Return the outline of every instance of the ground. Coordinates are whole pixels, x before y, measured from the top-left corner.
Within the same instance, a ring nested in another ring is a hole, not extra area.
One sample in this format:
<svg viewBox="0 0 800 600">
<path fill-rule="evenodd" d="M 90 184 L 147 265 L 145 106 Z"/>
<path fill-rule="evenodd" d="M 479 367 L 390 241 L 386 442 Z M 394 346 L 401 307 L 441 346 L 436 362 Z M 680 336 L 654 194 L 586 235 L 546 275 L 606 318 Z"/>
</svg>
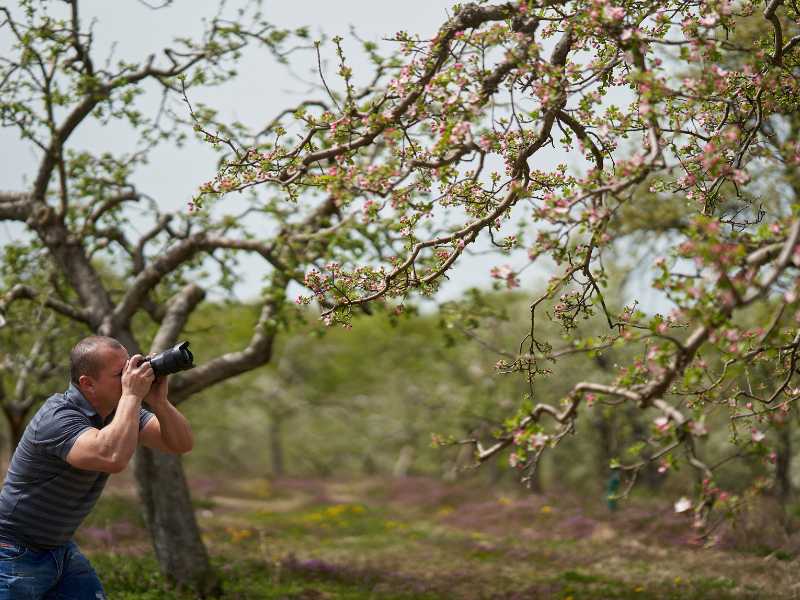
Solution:
<svg viewBox="0 0 800 600">
<path fill-rule="evenodd" d="M 601 495 L 566 493 L 532 494 L 519 487 L 497 491 L 468 481 L 450 484 L 427 478 L 340 480 L 280 479 L 204 479 L 190 482 L 204 539 L 222 576 L 226 599 L 397 599 L 464 600 L 652 598 L 696 599 L 749 598 L 800 598 L 796 559 L 790 551 L 767 547 L 728 525 L 719 530 L 715 547 L 706 547 L 685 515 L 676 515 L 669 500 L 634 499 L 610 513 Z M 156 567 L 141 520 L 139 506 L 129 479 L 117 477 L 78 534 L 78 541 L 94 563 L 113 600 L 191 598 L 169 590 Z"/>
</svg>

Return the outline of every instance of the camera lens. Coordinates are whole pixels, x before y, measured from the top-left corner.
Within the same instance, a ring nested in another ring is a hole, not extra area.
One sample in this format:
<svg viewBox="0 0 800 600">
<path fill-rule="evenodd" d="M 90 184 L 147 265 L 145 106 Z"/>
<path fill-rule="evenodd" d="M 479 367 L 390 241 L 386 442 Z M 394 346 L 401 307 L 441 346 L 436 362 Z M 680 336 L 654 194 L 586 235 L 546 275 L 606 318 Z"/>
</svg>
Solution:
<svg viewBox="0 0 800 600">
<path fill-rule="evenodd" d="M 191 352 L 188 348 L 189 342 L 185 341 L 177 344 L 173 348 L 169 349 L 150 358 L 149 361 L 154 373 L 157 377 L 166 375 L 189 369 L 193 367 L 193 356 Z"/>
</svg>

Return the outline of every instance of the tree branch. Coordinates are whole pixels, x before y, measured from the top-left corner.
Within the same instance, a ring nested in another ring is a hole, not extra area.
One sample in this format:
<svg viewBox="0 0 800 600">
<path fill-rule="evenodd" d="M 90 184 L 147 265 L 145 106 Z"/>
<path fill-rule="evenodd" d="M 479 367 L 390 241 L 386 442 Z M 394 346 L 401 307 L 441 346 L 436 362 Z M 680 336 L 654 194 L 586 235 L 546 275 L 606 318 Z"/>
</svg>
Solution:
<svg viewBox="0 0 800 600">
<path fill-rule="evenodd" d="M 44 305 L 61 314 L 68 317 L 73 320 L 89 325 L 91 321 L 89 312 L 76 307 L 51 297 L 44 297 L 42 293 L 29 286 L 21 284 L 16 284 L 0 301 L 0 326 L 5 324 L 4 314 L 7 312 L 9 306 L 14 302 L 21 299 L 32 300 L 41 300 Z"/>
<path fill-rule="evenodd" d="M 165 313 L 160 327 L 151 345 L 151 352 L 157 353 L 165 350 L 175 344 L 191 313 L 205 297 L 205 290 L 194 284 L 189 284 L 170 300 Z"/>
<path fill-rule="evenodd" d="M 259 320 L 254 329 L 254 333 L 247 347 L 240 351 L 230 352 L 217 357 L 208 362 L 186 372 L 175 375 L 170 386 L 170 395 L 174 404 L 178 404 L 192 394 L 205 389 L 215 384 L 268 363 L 270 359 L 276 331 L 276 324 L 274 319 L 277 311 L 272 302 L 266 302 L 262 307 Z"/>
<path fill-rule="evenodd" d="M 31 212 L 31 205 L 32 197 L 29 193 L 21 192 L 0 192 L 0 220 L 5 220 L 26 221 Z"/>
</svg>

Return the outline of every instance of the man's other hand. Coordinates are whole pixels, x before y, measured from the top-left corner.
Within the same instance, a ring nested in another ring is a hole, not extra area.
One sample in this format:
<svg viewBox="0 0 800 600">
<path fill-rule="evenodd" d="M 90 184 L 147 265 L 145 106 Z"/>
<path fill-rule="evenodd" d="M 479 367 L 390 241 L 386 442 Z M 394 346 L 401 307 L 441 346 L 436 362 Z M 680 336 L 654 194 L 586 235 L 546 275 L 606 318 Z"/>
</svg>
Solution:
<svg viewBox="0 0 800 600">
<path fill-rule="evenodd" d="M 148 393 L 143 400 L 153 408 L 157 408 L 159 405 L 167 402 L 168 388 L 168 382 L 169 376 L 156 377 L 153 382 Z"/>
<path fill-rule="evenodd" d="M 142 355 L 136 354 L 128 359 L 125 365 L 122 375 L 122 393 L 132 395 L 142 400 L 150 390 L 155 377 L 150 362 L 146 362 Z"/>
</svg>

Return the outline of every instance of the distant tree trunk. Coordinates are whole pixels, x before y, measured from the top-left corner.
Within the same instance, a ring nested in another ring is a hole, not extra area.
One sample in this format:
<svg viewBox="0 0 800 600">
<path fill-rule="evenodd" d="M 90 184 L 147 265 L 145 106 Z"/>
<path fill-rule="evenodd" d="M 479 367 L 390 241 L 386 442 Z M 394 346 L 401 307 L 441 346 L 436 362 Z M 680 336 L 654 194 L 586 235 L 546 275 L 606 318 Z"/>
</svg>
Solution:
<svg viewBox="0 0 800 600">
<path fill-rule="evenodd" d="M 407 444 L 402 447 L 397 459 L 393 468 L 393 476 L 399 478 L 406 477 L 411 466 L 413 464 L 415 451 L 413 445 Z"/>
<path fill-rule="evenodd" d="M 607 486 L 611 460 L 616 457 L 619 451 L 619 428 L 614 419 L 616 412 L 607 410 L 601 403 L 592 408 L 596 415 L 593 421 L 593 425 L 598 434 L 599 451 L 596 453 L 595 466 L 598 480 L 603 487 Z M 612 368 L 611 361 L 606 354 L 597 354 L 594 358 L 595 364 L 605 372 L 610 373 Z M 635 435 L 635 415 L 630 415 L 632 426 Z"/>
<path fill-rule="evenodd" d="M 658 471 L 658 466 L 653 462 L 649 462 L 639 471 L 638 479 L 651 490 L 659 490 L 663 484 L 665 479 Z M 631 407 L 627 414 L 631 427 L 633 439 L 637 441 L 646 440 L 648 436 L 647 428 L 643 425 L 639 417 L 639 413 L 635 408 Z"/>
<path fill-rule="evenodd" d="M 35 401 L 35 397 L 27 396 L 21 399 L 8 400 L 5 389 L 0 383 L 0 403 L 8 424 L 10 437 L 9 454 L 9 461 L 19 443 L 24 432 L 28 415 Z"/>
<path fill-rule="evenodd" d="M 9 456 L 13 454 L 24 432 L 26 424 L 26 419 L 28 411 L 17 411 L 7 408 L 4 411 L 9 426 L 10 442 Z"/>
<path fill-rule="evenodd" d="M 456 481 L 458 478 L 461 472 L 475 464 L 475 448 L 473 444 L 464 444 L 459 447 L 456 457 L 448 469 L 444 473 L 442 478 L 446 481 Z"/>
<path fill-rule="evenodd" d="M 614 455 L 614 438 L 613 425 L 610 419 L 605 415 L 602 406 L 596 406 L 593 410 L 597 411 L 597 416 L 593 421 L 594 428 L 598 435 L 598 451 L 595 455 L 595 467 L 597 475 L 599 481 L 605 482 L 609 470 L 610 462 Z"/>
<path fill-rule="evenodd" d="M 135 473 L 145 511 L 145 519 L 152 538 L 157 558 L 165 576 L 179 588 L 191 589 L 201 597 L 216 595 L 221 591 L 218 579 L 210 565 L 209 557 L 201 539 L 182 466 L 180 457 L 141 447 L 136 452 Z"/>
<path fill-rule="evenodd" d="M 494 486 L 498 485 L 503 478 L 506 473 L 500 466 L 502 461 L 497 460 L 493 460 L 486 463 L 485 468 L 488 470 L 489 476 L 490 485 Z"/>
<path fill-rule="evenodd" d="M 541 461 L 533 472 L 529 474 L 526 483 L 527 486 L 530 491 L 535 494 L 543 494 L 543 487 L 541 474 L 542 470 L 542 466 Z"/>
<path fill-rule="evenodd" d="M 777 427 L 778 441 L 776 452 L 776 467 L 775 476 L 777 491 L 776 489 L 778 499 L 786 515 L 786 509 L 792 497 L 791 469 L 792 449 L 791 435 L 792 433 L 791 422 L 788 418 L 781 426 Z"/>
<path fill-rule="evenodd" d="M 272 477 L 282 477 L 285 473 L 285 460 L 281 434 L 283 421 L 282 417 L 272 415 L 270 419 L 268 432 L 269 440 L 271 468 Z"/>
<path fill-rule="evenodd" d="M 375 475 L 378 471 L 378 467 L 371 453 L 369 451 L 364 457 L 362 461 L 362 471 L 364 475 L 371 476 Z"/>
</svg>

